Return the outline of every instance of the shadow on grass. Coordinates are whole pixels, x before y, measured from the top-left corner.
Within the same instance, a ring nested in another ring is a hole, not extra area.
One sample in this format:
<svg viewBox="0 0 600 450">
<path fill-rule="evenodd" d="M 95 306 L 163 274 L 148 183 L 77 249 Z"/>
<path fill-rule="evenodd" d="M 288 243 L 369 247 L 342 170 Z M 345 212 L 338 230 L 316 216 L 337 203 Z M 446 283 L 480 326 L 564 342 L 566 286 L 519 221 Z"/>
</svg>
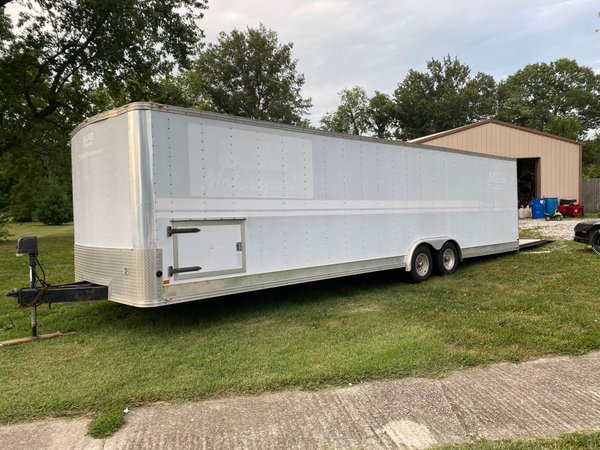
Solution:
<svg viewBox="0 0 600 450">
<path fill-rule="evenodd" d="M 61 331 L 76 330 L 85 334 L 108 329 L 118 335 L 123 329 L 145 336 L 166 334 L 170 336 L 185 335 L 191 330 L 212 330 L 235 322 L 244 323 L 263 318 L 275 318 L 291 325 L 305 323 L 319 314 L 327 315 L 327 311 L 336 310 L 336 314 L 343 310 L 344 304 L 350 300 L 375 302 L 378 295 L 396 295 L 403 292 L 424 302 L 423 296 L 444 290 L 448 287 L 481 282 L 481 265 L 485 265 L 489 275 L 499 276 L 494 271 L 512 269 L 511 257 L 517 262 L 519 253 L 494 255 L 468 259 L 461 264 L 458 273 L 444 279 L 435 276 L 428 282 L 417 285 L 411 284 L 409 275 L 402 269 L 378 272 L 294 285 L 147 309 L 139 308 L 108 302 L 86 305 L 69 305 L 69 320 L 62 322 Z M 587 246 L 572 246 L 569 250 L 572 256 L 579 255 L 584 257 L 592 251 Z M 555 243 L 542 247 L 544 251 L 556 251 L 562 243 Z M 437 309 L 451 307 L 451 303 L 436 304 Z M 523 271 L 522 261 L 514 270 Z M 542 257 L 546 255 L 530 255 L 531 258 Z"/>
<path fill-rule="evenodd" d="M 141 333 L 155 333 L 170 332 L 186 333 L 191 329 L 218 327 L 236 321 L 242 321 L 262 316 L 289 315 L 311 308 L 320 303 L 325 308 L 336 305 L 349 299 L 402 283 L 408 283 L 409 279 L 404 270 L 393 270 L 293 285 L 170 305 L 154 308 L 146 309 L 106 302 L 101 307 L 104 313 L 99 317 L 97 323 L 106 326 L 134 328 Z"/>
<path fill-rule="evenodd" d="M 185 334 L 190 330 L 199 328 L 207 330 L 237 321 L 254 320 L 263 316 L 289 316 L 292 321 L 294 316 L 304 316 L 305 311 L 312 309 L 318 304 L 323 309 L 335 308 L 349 299 L 369 296 L 375 292 L 397 287 L 403 287 L 411 291 L 418 287 L 410 282 L 410 275 L 402 269 L 396 269 L 293 285 L 250 292 L 147 309 L 140 308 L 108 302 L 102 306 L 103 313 L 98 316 L 97 324 L 107 327 L 134 329 L 140 334 Z M 511 255 L 502 254 L 469 259 L 462 263 L 458 271 L 468 272 L 471 267 L 501 260 Z M 426 281 L 422 287 L 429 287 Z"/>
</svg>

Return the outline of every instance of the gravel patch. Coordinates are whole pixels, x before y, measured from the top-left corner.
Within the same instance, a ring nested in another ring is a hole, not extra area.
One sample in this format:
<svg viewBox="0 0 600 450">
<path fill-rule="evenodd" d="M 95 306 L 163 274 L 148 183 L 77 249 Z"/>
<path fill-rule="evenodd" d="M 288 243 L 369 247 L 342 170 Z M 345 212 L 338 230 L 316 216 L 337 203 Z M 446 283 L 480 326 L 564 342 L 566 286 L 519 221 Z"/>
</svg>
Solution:
<svg viewBox="0 0 600 450">
<path fill-rule="evenodd" d="M 584 219 L 571 219 L 559 221 L 547 221 L 544 219 L 519 219 L 519 227 L 521 230 L 526 229 L 532 229 L 540 232 L 544 238 L 555 240 L 573 240 L 574 232 L 573 230 L 576 224 Z"/>
</svg>

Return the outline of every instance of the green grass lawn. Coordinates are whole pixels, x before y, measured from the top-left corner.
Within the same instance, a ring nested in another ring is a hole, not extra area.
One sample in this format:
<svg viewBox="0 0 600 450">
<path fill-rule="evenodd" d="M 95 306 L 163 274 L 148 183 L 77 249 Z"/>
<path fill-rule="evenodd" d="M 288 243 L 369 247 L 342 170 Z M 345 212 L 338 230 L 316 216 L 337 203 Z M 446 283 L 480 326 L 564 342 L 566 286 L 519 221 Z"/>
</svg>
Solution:
<svg viewBox="0 0 600 450">
<path fill-rule="evenodd" d="M 566 434 L 557 438 L 548 438 L 525 441 L 524 440 L 482 441 L 470 444 L 436 447 L 436 450 L 572 450 L 576 449 L 589 450 L 598 450 L 600 447 L 600 433 L 574 433 Z"/>
<path fill-rule="evenodd" d="M 122 407 L 161 400 L 194 399 L 288 388 L 310 389 L 368 380 L 414 376 L 434 377 L 455 369 L 506 360 L 517 361 L 547 354 L 578 354 L 600 347 L 600 313 L 598 291 L 600 260 L 587 246 L 571 242 L 556 242 L 540 249 L 549 253 L 523 253 L 485 258 L 464 263 L 456 274 L 446 278 L 436 277 L 420 285 L 409 284 L 403 271 L 394 271 L 339 279 L 153 309 L 140 309 L 108 302 L 57 305 L 38 308 L 39 333 L 72 332 L 60 338 L 0 349 L 0 423 L 6 423 L 47 416 L 101 413 L 92 430 L 97 436 L 107 432 L 122 419 Z M 16 236 L 30 234 L 39 235 L 40 259 L 51 283 L 73 281 L 72 226 L 15 225 L 11 225 L 15 238 L 0 244 L 0 292 L 28 284 L 28 258 L 15 256 Z M 30 335 L 29 309 L 19 309 L 12 298 L 0 301 L 0 341 Z"/>
</svg>

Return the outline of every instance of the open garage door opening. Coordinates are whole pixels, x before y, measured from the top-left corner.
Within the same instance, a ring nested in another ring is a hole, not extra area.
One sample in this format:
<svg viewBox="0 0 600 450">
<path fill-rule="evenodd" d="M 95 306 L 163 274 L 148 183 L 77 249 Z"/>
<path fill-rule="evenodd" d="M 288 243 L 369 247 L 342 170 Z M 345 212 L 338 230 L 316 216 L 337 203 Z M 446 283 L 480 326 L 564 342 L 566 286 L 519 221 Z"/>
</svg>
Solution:
<svg viewBox="0 0 600 450">
<path fill-rule="evenodd" d="M 540 198 L 540 191 L 539 168 L 540 158 L 518 158 L 517 161 L 518 198 L 519 206 L 525 206 L 530 204 L 532 198 Z"/>
</svg>

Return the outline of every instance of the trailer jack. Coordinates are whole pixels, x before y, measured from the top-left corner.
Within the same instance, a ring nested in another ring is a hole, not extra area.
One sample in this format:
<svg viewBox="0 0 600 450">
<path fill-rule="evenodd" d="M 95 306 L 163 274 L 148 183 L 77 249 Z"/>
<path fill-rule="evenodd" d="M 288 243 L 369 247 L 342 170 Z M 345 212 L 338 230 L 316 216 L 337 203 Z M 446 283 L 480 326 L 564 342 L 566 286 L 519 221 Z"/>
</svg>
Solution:
<svg viewBox="0 0 600 450">
<path fill-rule="evenodd" d="M 31 334 L 29 338 L 16 340 L 11 343 L 16 343 L 58 336 L 62 333 L 54 333 L 50 335 L 38 336 L 37 329 L 37 305 L 67 302 L 76 302 L 108 299 L 108 287 L 83 281 L 58 285 L 50 285 L 45 280 L 45 273 L 38 259 L 38 249 L 37 236 L 25 236 L 18 239 L 16 252 L 17 256 L 29 255 L 29 267 L 30 283 L 29 287 L 9 291 L 5 295 L 16 299 L 20 307 L 31 307 Z M 38 277 L 37 270 L 38 266 L 42 273 L 42 278 Z"/>
</svg>

